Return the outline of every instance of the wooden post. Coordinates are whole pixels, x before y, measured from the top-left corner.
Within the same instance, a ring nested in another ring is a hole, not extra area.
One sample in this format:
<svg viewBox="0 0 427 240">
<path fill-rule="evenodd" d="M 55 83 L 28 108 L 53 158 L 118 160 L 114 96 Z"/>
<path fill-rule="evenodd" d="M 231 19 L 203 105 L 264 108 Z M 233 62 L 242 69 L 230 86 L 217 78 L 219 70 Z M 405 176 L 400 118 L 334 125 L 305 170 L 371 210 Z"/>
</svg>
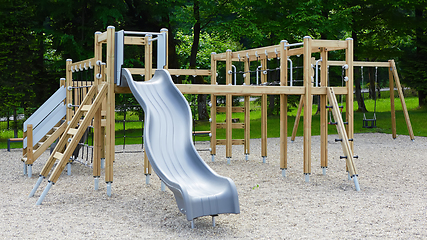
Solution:
<svg viewBox="0 0 427 240">
<path fill-rule="evenodd" d="M 327 104 L 327 95 L 320 95 L 320 120 L 321 142 L 321 168 L 328 168 L 328 124 L 326 104 Z M 328 75 L 327 69 L 328 53 L 325 48 L 321 48 L 321 54 L 320 54 L 322 61 L 321 60 L 320 83 L 320 87 L 328 87 L 327 79 Z"/>
<path fill-rule="evenodd" d="M 210 142 L 211 150 L 212 160 L 214 159 L 214 155 L 216 155 L 216 127 L 217 129 L 216 122 L 216 117 L 217 111 L 216 107 L 217 107 L 216 95 L 212 94 L 211 95 L 211 122 L 210 126 L 211 134 Z M 216 85 L 216 81 L 217 65 L 216 67 L 217 62 L 213 59 L 216 53 L 212 52 L 214 53 L 211 53 L 211 85 Z"/>
<path fill-rule="evenodd" d="M 94 148 L 93 157 L 93 177 L 100 177 L 101 173 L 101 151 L 103 142 L 102 139 L 103 137 L 101 127 L 101 118 L 102 118 L 101 114 L 102 108 L 100 107 L 96 112 L 94 116 L 93 127 Z M 102 44 L 98 42 L 98 36 L 102 33 L 96 32 L 94 36 L 94 65 L 98 60 L 102 61 Z M 97 79 L 96 74 L 98 73 L 94 70 L 94 86 L 98 86 L 100 82 L 100 79 Z M 96 66 L 93 67 L 96 69 Z"/>
<path fill-rule="evenodd" d="M 145 81 L 151 80 L 152 76 L 152 45 L 151 40 L 152 36 L 151 35 L 147 35 L 146 37 L 145 35 L 145 57 L 144 61 L 145 73 Z M 145 175 L 151 175 L 152 169 L 151 170 L 151 165 L 145 152 L 144 157 L 144 171 Z"/>
<path fill-rule="evenodd" d="M 265 162 L 265 158 L 267 157 L 267 94 L 262 94 L 261 99 L 261 155 L 263 158 L 263 162 Z M 267 74 L 264 74 L 264 70 L 265 72 L 267 68 L 267 58 L 261 60 L 261 84 L 262 84 L 267 82 Z"/>
<path fill-rule="evenodd" d="M 67 107 L 66 109 L 66 119 L 67 125 L 69 124 L 73 116 L 72 108 L 70 107 L 68 107 L 71 103 L 72 105 L 72 88 L 71 90 L 72 84 L 72 72 L 70 68 L 72 61 L 71 59 L 67 59 L 66 62 L 66 102 L 65 102 Z"/>
<path fill-rule="evenodd" d="M 28 124 L 27 127 L 27 163 L 32 163 L 33 161 L 33 126 L 32 124 Z"/>
<path fill-rule="evenodd" d="M 413 140 L 415 139 L 410 120 L 407 108 L 404 97 L 398 74 L 396 68 L 395 61 L 393 60 L 389 60 L 391 61 L 393 76 L 394 74 L 394 78 L 399 95 L 406 123 L 410 138 Z"/>
<path fill-rule="evenodd" d="M 226 158 L 229 159 L 232 157 L 232 95 L 227 93 L 226 98 Z M 232 51 L 227 49 L 226 54 L 226 85 L 231 85 L 232 83 Z"/>
<path fill-rule="evenodd" d="M 346 77 L 348 77 L 348 81 L 346 82 L 346 86 L 348 90 L 346 97 L 346 121 L 348 122 L 346 130 L 347 131 L 347 135 L 349 139 L 353 139 L 354 137 L 354 97 L 353 90 L 354 92 L 353 74 L 354 70 L 353 65 L 353 61 L 354 57 L 353 52 L 353 39 L 351 38 L 347 38 L 346 41 L 347 41 L 346 58 L 346 64 L 348 65 L 348 69 L 344 72 L 346 72 Z M 351 152 L 355 153 L 354 152 L 354 145 L 353 141 L 350 141 Z"/>
<path fill-rule="evenodd" d="M 304 146 L 304 173 L 306 176 L 306 181 L 308 181 L 308 175 L 311 174 L 311 138 L 312 104 L 312 97 L 311 90 L 312 86 L 311 67 L 311 45 L 312 39 L 307 35 L 304 39 L 303 59 L 304 63 L 303 66 L 304 71 L 303 72 L 305 92 L 304 99 L 304 140 L 303 138 Z"/>
<path fill-rule="evenodd" d="M 245 112 L 245 131 L 244 129 L 245 134 L 245 138 L 244 143 L 245 144 L 244 148 L 244 152 L 246 156 L 250 154 L 250 96 L 245 96 L 244 98 Z M 244 71 L 246 74 L 244 81 L 245 85 L 250 85 L 250 71 L 249 73 L 250 67 L 250 63 L 249 59 L 245 59 L 244 66 Z"/>
<path fill-rule="evenodd" d="M 288 122 L 287 115 L 287 95 L 281 93 L 280 98 L 280 167 L 282 171 L 287 169 L 287 120 Z M 288 72 L 287 67 L 288 69 L 288 60 L 287 62 L 288 54 L 287 47 L 285 48 L 286 41 L 281 41 L 280 46 L 280 86 L 287 86 Z"/>
<path fill-rule="evenodd" d="M 393 67 L 390 59 L 389 62 L 390 65 L 388 69 L 389 77 L 390 98 L 391 108 L 391 117 L 392 135 L 393 139 L 396 139 L 397 135 L 396 130 L 396 119 L 395 110 L 394 91 L 393 73 L 392 68 L 393 70 Z"/>
<path fill-rule="evenodd" d="M 113 164 L 115 156 L 115 103 L 114 80 L 114 61 L 115 57 L 114 53 L 115 43 L 115 28 L 110 25 L 107 29 L 107 53 L 106 58 L 107 68 L 105 72 L 108 86 L 107 95 L 107 114 L 106 137 L 106 147 L 105 170 L 105 183 L 113 183 Z"/>
</svg>

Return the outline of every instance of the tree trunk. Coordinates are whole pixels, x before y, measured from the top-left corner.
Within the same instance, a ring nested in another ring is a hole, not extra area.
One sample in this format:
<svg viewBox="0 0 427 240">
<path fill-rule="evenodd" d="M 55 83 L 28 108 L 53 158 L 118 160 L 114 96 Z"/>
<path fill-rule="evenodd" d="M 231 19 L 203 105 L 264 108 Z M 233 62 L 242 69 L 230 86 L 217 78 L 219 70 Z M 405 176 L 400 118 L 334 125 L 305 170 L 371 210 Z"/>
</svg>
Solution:
<svg viewBox="0 0 427 240">
<path fill-rule="evenodd" d="M 415 18 L 417 25 L 415 29 L 416 37 L 416 58 L 417 60 L 415 68 L 417 68 L 417 78 L 421 78 L 419 81 L 421 85 L 421 82 L 425 87 L 426 83 L 425 80 L 421 80 L 422 76 L 427 74 L 424 69 L 425 69 L 424 64 L 426 60 L 425 53 L 427 50 L 427 40 L 425 36 L 424 37 L 425 32 L 424 15 L 425 7 L 422 3 L 415 5 Z M 419 107 L 427 106 L 427 90 L 418 89 Z M 403 91 L 403 86 L 402 89 Z"/>
<path fill-rule="evenodd" d="M 196 69 L 196 64 L 198 48 L 199 44 L 201 27 L 199 7 L 199 2 L 198 0 L 194 0 L 193 7 L 194 11 L 193 9 L 194 18 L 196 21 L 193 27 L 193 41 L 191 49 L 190 60 L 190 69 Z M 209 113 L 208 115 L 206 104 L 207 106 L 206 98 L 207 99 L 206 95 L 201 95 L 201 94 L 197 96 L 198 102 L 198 119 L 201 120 L 207 120 L 209 117 Z M 205 82 L 203 77 L 201 76 L 196 76 L 193 80 L 192 82 L 198 84 L 204 84 Z"/>
<path fill-rule="evenodd" d="M 362 74 L 361 72 L 360 77 L 354 77 L 355 90 L 355 94 L 356 100 L 358 104 L 358 112 L 367 112 L 366 106 L 365 105 L 363 96 L 361 90 L 361 84 Z M 353 31 L 352 34 L 353 41 L 354 45 L 354 49 L 357 49 L 358 42 L 357 33 Z M 357 60 L 356 56 L 354 60 Z"/>
<path fill-rule="evenodd" d="M 419 106 L 421 107 L 426 106 L 427 102 L 427 91 L 418 91 L 419 102 Z"/>
<path fill-rule="evenodd" d="M 14 138 L 17 138 L 18 136 L 18 122 L 17 117 L 18 119 L 17 112 L 16 108 L 14 108 L 13 113 L 13 117 L 14 125 L 13 123 Z"/>
</svg>

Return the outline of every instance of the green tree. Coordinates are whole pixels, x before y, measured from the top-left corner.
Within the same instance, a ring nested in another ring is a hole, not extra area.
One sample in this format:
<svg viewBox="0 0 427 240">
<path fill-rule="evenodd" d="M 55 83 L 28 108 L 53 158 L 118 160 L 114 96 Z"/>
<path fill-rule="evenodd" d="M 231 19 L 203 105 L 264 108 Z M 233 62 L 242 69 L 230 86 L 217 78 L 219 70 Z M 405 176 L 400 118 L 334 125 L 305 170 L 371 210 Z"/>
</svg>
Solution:
<svg viewBox="0 0 427 240">
<path fill-rule="evenodd" d="M 34 88 L 34 80 L 33 76 L 37 74 L 38 70 L 35 66 L 35 62 L 38 52 L 37 36 L 33 30 L 33 16 L 34 7 L 24 0 L 17 0 L 15 1 L 9 0 L 3 2 L 0 6 L 0 27 L 2 30 L 0 33 L 0 84 L 1 88 L 0 95 L 0 107 L 3 109 L 10 109 L 13 113 L 14 121 L 12 125 L 15 137 L 17 137 L 18 131 L 17 113 L 19 108 L 26 109 L 31 106 L 35 99 Z"/>
</svg>

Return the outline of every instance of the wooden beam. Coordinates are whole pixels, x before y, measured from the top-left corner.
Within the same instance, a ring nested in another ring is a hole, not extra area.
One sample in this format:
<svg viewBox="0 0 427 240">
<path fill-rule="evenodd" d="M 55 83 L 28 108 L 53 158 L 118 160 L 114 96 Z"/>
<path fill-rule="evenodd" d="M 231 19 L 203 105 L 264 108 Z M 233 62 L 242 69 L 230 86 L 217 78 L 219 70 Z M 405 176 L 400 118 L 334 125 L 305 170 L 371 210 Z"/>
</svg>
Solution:
<svg viewBox="0 0 427 240">
<path fill-rule="evenodd" d="M 98 43 L 106 42 L 107 38 L 107 31 L 102 33 L 101 33 L 98 38 Z"/>
<path fill-rule="evenodd" d="M 244 139 L 232 139 L 231 142 L 232 145 L 244 145 Z M 226 145 L 226 141 L 227 143 L 226 139 L 217 139 L 216 141 L 216 145 Z"/>
<path fill-rule="evenodd" d="M 82 61 L 76 62 L 73 63 L 68 66 L 67 70 L 72 71 L 82 71 L 90 69 L 88 68 L 92 68 L 95 66 L 96 62 L 95 58 L 91 58 Z"/>
<path fill-rule="evenodd" d="M 210 70 L 202 69 L 166 69 L 169 71 L 170 75 L 186 75 L 191 76 L 195 75 L 204 76 L 209 76 L 211 75 L 211 71 Z M 145 68 L 127 68 L 130 72 L 131 74 L 140 75 L 144 75 L 147 73 L 146 72 Z M 158 69 L 155 68 L 150 69 L 153 70 L 150 72 L 154 72 Z"/>
<path fill-rule="evenodd" d="M 390 63 L 388 62 L 369 62 L 357 61 L 353 61 L 353 66 L 360 67 L 360 66 L 369 67 L 390 67 Z M 328 64 L 328 66 L 342 66 L 346 64 L 346 61 L 329 61 Z"/>
<path fill-rule="evenodd" d="M 345 49 L 347 48 L 347 44 L 346 41 L 334 40 L 312 40 L 312 45 L 310 45 L 314 48 L 333 48 L 337 50 L 341 49 Z"/>
<path fill-rule="evenodd" d="M 232 128 L 235 129 L 243 129 L 245 128 L 245 124 L 243 123 L 232 123 Z M 218 128 L 216 129 L 225 129 L 226 127 L 226 122 L 222 123 L 217 123 L 216 127 Z"/>
<path fill-rule="evenodd" d="M 227 85 L 199 84 L 176 84 L 175 86 L 184 94 L 207 94 L 222 95 L 231 94 L 237 96 L 259 96 L 263 94 L 274 95 L 278 95 L 282 94 L 287 95 L 303 95 L 305 92 L 305 88 L 301 86 L 269 86 Z M 311 90 L 313 95 L 326 95 L 326 87 L 312 87 Z M 347 94 L 347 87 L 334 87 L 334 91 L 335 91 L 337 95 L 342 95 Z M 131 93 L 129 87 L 119 87 L 115 86 L 115 93 Z"/>
<path fill-rule="evenodd" d="M 414 135 L 411 124 L 407 108 L 402 89 L 394 60 L 390 60 L 390 63 L 396 85 L 396 87 L 398 91 L 405 119 L 409 135 L 411 139 L 411 140 L 415 140 Z"/>
<path fill-rule="evenodd" d="M 245 112 L 245 107 L 232 107 L 232 112 L 235 113 L 241 113 Z M 226 112 L 226 107 L 217 107 L 217 113 L 224 112 Z"/>
<path fill-rule="evenodd" d="M 127 45 L 145 45 L 146 41 L 145 40 L 143 37 L 135 37 L 125 36 L 124 39 L 124 44 Z"/>
<path fill-rule="evenodd" d="M 184 75 L 191 76 L 195 75 L 200 76 L 210 76 L 211 74 L 211 70 L 205 69 L 168 69 L 169 73 L 172 75 Z"/>
</svg>

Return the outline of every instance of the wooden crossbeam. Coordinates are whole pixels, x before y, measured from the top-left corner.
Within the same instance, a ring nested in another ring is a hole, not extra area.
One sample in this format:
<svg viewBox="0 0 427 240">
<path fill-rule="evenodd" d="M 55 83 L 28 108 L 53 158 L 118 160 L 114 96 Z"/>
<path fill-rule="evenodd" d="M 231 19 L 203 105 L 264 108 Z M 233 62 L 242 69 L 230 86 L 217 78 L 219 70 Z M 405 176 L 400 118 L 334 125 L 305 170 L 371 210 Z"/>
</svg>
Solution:
<svg viewBox="0 0 427 240">
<path fill-rule="evenodd" d="M 233 113 L 237 113 L 237 112 L 241 113 L 245 112 L 245 108 L 243 107 L 232 107 L 232 111 Z M 217 107 L 216 110 L 217 108 L 217 113 L 225 112 L 226 111 L 226 107 Z"/>
<path fill-rule="evenodd" d="M 231 142 L 232 145 L 244 145 L 244 139 L 233 139 Z M 226 139 L 217 139 L 216 141 L 216 145 L 226 145 Z"/>
<path fill-rule="evenodd" d="M 232 123 L 232 128 L 235 129 L 243 129 L 245 128 L 245 124 L 243 123 Z M 217 125 L 216 125 L 218 129 L 225 129 L 226 127 L 226 123 L 217 123 Z"/>
</svg>

